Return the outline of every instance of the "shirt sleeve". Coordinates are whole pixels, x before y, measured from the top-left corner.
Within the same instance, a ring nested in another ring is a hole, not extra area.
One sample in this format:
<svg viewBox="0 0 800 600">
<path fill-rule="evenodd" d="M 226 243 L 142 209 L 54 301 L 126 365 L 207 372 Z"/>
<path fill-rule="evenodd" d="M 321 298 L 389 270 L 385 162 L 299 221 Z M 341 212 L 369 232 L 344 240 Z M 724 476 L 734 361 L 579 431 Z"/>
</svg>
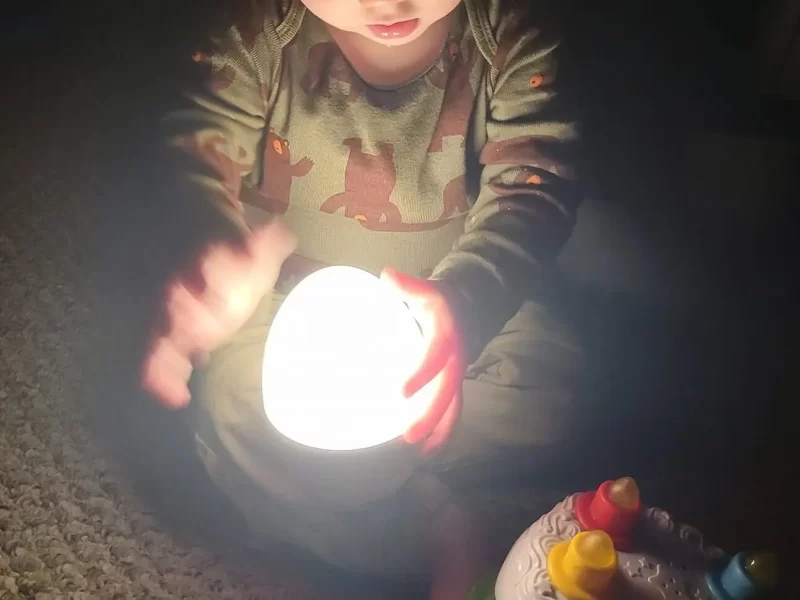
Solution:
<svg viewBox="0 0 800 600">
<path fill-rule="evenodd" d="M 168 193 L 188 203 L 189 210 L 200 212 L 197 208 L 207 208 L 214 226 L 224 229 L 246 230 L 242 205 L 239 199 L 242 178 L 254 172 L 265 125 L 270 86 L 281 50 L 274 31 L 273 15 L 267 8 L 269 0 L 236 3 L 237 11 L 231 17 L 235 24 L 211 37 L 207 48 L 185 57 L 187 80 L 182 107 L 166 116 L 162 123 L 171 173 L 167 185 Z"/>
<path fill-rule="evenodd" d="M 479 194 L 467 218 L 465 231 L 434 271 L 432 278 L 441 281 L 452 302 L 457 317 L 463 325 L 468 356 L 473 360 L 519 309 L 525 299 L 537 293 L 548 265 L 552 265 L 572 231 L 579 199 L 572 172 L 565 160 L 577 138 L 577 126 L 563 115 L 556 88 L 556 51 L 559 41 L 536 29 L 513 24 L 499 37 L 492 69 L 493 81 L 487 101 L 486 141 L 478 156 L 481 169 Z"/>
</svg>

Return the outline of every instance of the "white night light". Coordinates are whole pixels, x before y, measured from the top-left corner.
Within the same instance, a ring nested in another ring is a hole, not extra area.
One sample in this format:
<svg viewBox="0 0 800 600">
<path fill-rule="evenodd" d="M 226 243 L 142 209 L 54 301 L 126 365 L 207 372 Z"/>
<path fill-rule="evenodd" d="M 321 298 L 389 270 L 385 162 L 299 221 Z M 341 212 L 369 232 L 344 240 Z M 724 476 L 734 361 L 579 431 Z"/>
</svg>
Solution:
<svg viewBox="0 0 800 600">
<path fill-rule="evenodd" d="M 424 351 L 422 335 L 414 318 L 397 293 L 370 273 L 353 267 L 335 266 L 322 269 L 308 276 L 292 290 L 277 313 L 266 342 L 262 380 L 264 405 L 267 418 L 280 433 L 299 444 L 323 450 L 356 450 L 376 446 L 399 438 L 422 412 L 421 404 L 402 397 L 402 384 L 418 364 Z"/>
</svg>

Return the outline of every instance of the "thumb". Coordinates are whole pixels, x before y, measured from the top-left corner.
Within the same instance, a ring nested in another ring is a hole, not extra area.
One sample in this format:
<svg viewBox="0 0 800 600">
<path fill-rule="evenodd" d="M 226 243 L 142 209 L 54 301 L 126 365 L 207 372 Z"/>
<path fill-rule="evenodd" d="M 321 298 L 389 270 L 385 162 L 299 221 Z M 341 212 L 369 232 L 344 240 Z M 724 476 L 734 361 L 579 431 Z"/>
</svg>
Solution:
<svg viewBox="0 0 800 600">
<path fill-rule="evenodd" d="M 261 263 L 266 262 L 275 262 L 280 265 L 295 251 L 297 244 L 296 237 L 284 222 L 276 217 L 268 222 L 253 228 L 248 240 L 248 249 L 256 260 Z"/>
</svg>

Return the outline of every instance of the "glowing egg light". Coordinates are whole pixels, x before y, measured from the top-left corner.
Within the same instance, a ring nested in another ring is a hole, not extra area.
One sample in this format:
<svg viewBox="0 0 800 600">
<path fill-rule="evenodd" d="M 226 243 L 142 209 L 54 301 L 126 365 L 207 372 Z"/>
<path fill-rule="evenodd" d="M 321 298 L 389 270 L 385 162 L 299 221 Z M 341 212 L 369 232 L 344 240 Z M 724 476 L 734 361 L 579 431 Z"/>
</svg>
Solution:
<svg viewBox="0 0 800 600">
<path fill-rule="evenodd" d="M 262 379 L 264 406 L 267 418 L 281 434 L 299 444 L 323 450 L 357 450 L 380 445 L 400 437 L 422 412 L 423 407 L 402 396 L 402 385 L 417 365 L 423 353 L 422 336 L 417 323 L 397 293 L 370 273 L 353 267 L 335 266 L 319 270 L 302 280 L 289 294 L 275 317 L 266 342 Z"/>
</svg>

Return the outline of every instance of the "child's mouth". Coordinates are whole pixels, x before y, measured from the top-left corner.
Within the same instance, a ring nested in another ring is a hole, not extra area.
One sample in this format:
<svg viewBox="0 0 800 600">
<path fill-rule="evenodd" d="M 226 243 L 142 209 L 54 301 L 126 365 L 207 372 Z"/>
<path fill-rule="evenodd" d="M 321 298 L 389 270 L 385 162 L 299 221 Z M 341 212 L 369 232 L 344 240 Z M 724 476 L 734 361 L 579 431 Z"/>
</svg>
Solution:
<svg viewBox="0 0 800 600">
<path fill-rule="evenodd" d="M 398 39 L 406 37 L 412 34 L 417 28 L 419 24 L 419 19 L 413 19 L 402 21 L 387 25 L 369 25 L 368 28 L 377 38 L 386 40 L 391 39 Z"/>
</svg>

